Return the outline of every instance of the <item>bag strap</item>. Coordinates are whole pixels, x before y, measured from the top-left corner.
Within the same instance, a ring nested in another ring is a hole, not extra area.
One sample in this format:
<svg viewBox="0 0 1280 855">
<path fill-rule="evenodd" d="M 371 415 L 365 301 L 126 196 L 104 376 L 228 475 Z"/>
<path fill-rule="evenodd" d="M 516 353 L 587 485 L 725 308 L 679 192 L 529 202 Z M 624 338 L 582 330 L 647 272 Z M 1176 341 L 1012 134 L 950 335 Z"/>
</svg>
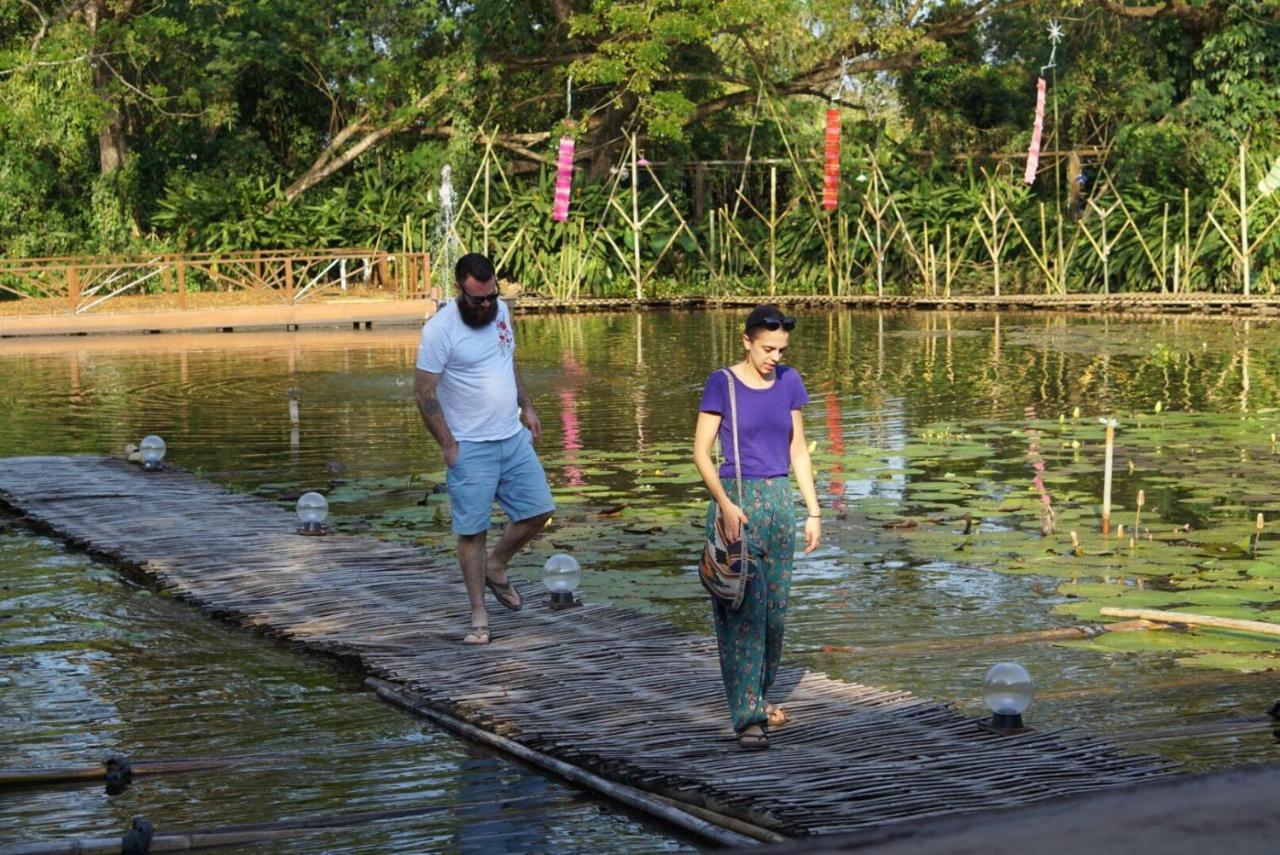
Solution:
<svg viewBox="0 0 1280 855">
<path fill-rule="evenodd" d="M 735 386 L 735 379 L 730 368 L 724 368 L 720 370 L 725 374 L 728 386 L 730 407 L 731 426 L 734 448 L 734 466 L 738 500 L 738 505 L 741 509 L 743 502 L 743 491 L 740 462 Z M 746 531 L 740 531 L 740 538 L 744 558 L 747 552 L 746 545 Z"/>
</svg>

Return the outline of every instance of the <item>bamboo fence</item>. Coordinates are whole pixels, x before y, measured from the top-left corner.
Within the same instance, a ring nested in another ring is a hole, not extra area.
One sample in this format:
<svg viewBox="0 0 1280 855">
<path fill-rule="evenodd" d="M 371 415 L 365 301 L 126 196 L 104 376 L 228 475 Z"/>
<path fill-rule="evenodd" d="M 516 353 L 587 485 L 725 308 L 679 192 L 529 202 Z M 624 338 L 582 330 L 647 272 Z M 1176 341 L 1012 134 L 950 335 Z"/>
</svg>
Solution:
<svg viewBox="0 0 1280 855">
<path fill-rule="evenodd" d="M 80 314 L 109 310 L 115 298 L 145 294 L 171 294 L 176 308 L 185 309 L 191 293 L 212 291 L 256 293 L 275 303 L 298 304 L 328 294 L 358 288 L 390 289 L 405 299 L 429 294 L 431 277 L 430 254 L 422 251 L 394 253 L 356 248 L 331 250 L 289 250 L 224 253 L 157 254 L 152 256 L 32 258 L 0 262 L 0 298 L 43 300 L 61 305 L 66 312 Z"/>
</svg>

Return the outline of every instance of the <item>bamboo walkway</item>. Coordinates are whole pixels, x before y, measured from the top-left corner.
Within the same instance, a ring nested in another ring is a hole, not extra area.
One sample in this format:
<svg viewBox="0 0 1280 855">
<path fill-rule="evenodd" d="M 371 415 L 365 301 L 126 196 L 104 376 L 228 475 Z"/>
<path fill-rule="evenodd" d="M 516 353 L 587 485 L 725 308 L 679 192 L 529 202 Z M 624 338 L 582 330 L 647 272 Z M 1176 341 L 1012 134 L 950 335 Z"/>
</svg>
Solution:
<svg viewBox="0 0 1280 855">
<path fill-rule="evenodd" d="M 27 457 L 0 460 L 0 502 L 83 550 L 142 574 L 211 614 L 291 640 L 311 649 L 356 658 L 369 673 L 396 685 L 412 707 L 441 712 L 605 778 L 791 836 L 844 832 L 923 817 L 968 813 L 1165 778 L 1174 770 L 1160 758 L 1124 753 L 1112 744 L 1075 732 L 1038 732 L 1012 737 L 991 735 L 944 705 L 897 692 L 833 680 L 820 673 L 783 667 L 775 700 L 786 704 L 795 721 L 775 733 L 773 748 L 763 754 L 740 752 L 727 723 L 713 640 L 677 630 L 662 620 L 598 604 L 557 612 L 539 605 L 540 585 L 521 583 L 528 606 L 518 614 L 491 608 L 494 642 L 484 649 L 459 644 L 466 602 L 456 568 L 429 565 L 415 549 L 365 537 L 296 535 L 296 517 L 272 502 L 237 494 L 173 468 L 151 474 L 118 459 L 81 457 Z"/>
</svg>

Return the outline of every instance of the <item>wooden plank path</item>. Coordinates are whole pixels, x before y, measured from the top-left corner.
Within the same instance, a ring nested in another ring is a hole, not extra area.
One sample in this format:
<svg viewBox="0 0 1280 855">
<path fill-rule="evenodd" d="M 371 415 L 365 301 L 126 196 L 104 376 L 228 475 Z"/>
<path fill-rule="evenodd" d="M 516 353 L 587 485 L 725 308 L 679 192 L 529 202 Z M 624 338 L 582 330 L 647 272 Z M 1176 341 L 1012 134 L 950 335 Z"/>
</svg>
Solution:
<svg viewBox="0 0 1280 855">
<path fill-rule="evenodd" d="M 366 537 L 297 535 L 297 517 L 272 502 L 231 492 L 175 468 L 152 473 L 120 460 L 94 457 L 31 457 L 0 459 L 0 502 L 89 553 L 136 570 L 212 614 L 295 641 L 311 649 L 357 658 L 369 673 L 401 686 L 414 701 L 604 777 L 793 836 L 836 833 L 922 817 L 973 812 L 1168 777 L 1174 770 L 1160 758 L 1124 753 L 1114 745 L 1078 732 L 1037 732 L 1008 738 L 989 734 L 942 704 L 893 691 L 834 680 L 820 673 L 784 666 L 775 698 L 795 716 L 764 753 L 741 752 L 727 723 L 713 639 L 679 631 L 663 620 L 600 604 L 556 612 L 539 605 L 540 584 L 519 584 L 528 606 L 518 614 L 491 607 L 494 642 L 484 649 L 462 646 L 466 602 L 457 568 L 432 565 L 415 549 Z"/>
</svg>

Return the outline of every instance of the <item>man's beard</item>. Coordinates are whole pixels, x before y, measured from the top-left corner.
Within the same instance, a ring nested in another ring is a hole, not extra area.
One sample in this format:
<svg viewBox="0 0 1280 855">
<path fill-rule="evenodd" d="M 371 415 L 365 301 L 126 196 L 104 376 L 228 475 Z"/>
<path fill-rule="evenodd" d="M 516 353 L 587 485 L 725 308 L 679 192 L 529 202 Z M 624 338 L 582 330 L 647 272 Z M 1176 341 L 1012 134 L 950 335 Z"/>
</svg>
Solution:
<svg viewBox="0 0 1280 855">
<path fill-rule="evenodd" d="M 460 294 L 456 299 L 461 318 L 466 325 L 475 329 L 482 329 L 493 323 L 498 313 L 498 304 L 496 299 L 487 302 L 478 306 L 474 306 Z"/>
</svg>

